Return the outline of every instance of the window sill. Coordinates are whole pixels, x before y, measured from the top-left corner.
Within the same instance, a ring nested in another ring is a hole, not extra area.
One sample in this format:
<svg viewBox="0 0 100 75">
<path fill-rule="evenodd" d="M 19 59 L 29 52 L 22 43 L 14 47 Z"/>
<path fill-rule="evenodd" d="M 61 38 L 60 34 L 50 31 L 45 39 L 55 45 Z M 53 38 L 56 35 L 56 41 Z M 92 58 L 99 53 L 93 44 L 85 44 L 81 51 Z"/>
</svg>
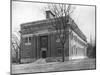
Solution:
<svg viewBox="0 0 100 75">
<path fill-rule="evenodd" d="M 25 43 L 25 45 L 31 45 L 31 43 Z"/>
</svg>

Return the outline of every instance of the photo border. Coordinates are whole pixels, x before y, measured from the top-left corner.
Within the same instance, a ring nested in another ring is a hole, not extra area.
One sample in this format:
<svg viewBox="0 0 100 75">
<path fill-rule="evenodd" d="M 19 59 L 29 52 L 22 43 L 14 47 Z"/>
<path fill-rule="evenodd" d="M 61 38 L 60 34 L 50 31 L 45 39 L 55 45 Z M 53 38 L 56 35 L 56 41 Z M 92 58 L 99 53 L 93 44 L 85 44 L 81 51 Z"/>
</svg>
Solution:
<svg viewBox="0 0 100 75">
<path fill-rule="evenodd" d="M 11 61 L 11 58 L 12 56 L 11 55 L 12 54 L 11 43 L 12 42 L 12 3 L 13 1 L 16 1 L 16 2 L 46 3 L 47 4 L 48 3 L 48 4 L 66 4 L 69 5 L 70 4 L 70 5 L 78 5 L 78 6 L 91 6 L 91 7 L 95 7 L 95 44 L 96 44 L 96 47 L 97 47 L 97 44 L 96 43 L 97 43 L 97 31 L 96 30 L 97 29 L 97 6 L 96 5 L 78 4 L 75 3 L 75 4 L 72 3 L 46 2 L 46 1 L 44 1 L 42 2 L 42 1 L 24 1 L 24 0 L 10 0 L 10 73 L 11 75 L 17 75 L 17 74 L 40 74 L 40 73 L 53 73 L 53 72 L 86 71 L 86 70 L 96 70 L 97 69 L 97 50 L 96 50 L 96 58 L 95 58 L 95 69 L 63 70 L 64 71 L 32 72 L 32 73 L 16 73 L 16 74 L 12 74 L 12 61 Z M 96 49 L 97 49 L 97 48 Z"/>
</svg>

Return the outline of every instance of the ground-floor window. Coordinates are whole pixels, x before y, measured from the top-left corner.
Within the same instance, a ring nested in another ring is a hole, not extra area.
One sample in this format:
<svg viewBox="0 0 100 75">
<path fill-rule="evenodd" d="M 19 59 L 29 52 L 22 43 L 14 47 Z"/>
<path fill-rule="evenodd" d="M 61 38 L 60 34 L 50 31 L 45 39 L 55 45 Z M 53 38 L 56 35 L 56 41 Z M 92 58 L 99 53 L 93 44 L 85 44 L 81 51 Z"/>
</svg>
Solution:
<svg viewBox="0 0 100 75">
<path fill-rule="evenodd" d="M 61 48 L 56 49 L 58 50 L 58 55 L 61 56 L 62 50 Z"/>
</svg>

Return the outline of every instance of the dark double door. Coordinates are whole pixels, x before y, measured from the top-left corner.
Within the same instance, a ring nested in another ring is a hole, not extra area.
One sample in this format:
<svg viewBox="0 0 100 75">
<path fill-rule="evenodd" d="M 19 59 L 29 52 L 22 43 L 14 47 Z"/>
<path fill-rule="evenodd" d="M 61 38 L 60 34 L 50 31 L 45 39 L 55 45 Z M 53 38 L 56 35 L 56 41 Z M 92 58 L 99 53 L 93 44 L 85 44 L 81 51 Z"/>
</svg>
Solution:
<svg viewBox="0 0 100 75">
<path fill-rule="evenodd" d="M 46 58 L 47 56 L 48 44 L 48 36 L 46 35 L 44 36 L 40 36 L 40 50 L 41 56 L 42 58 Z"/>
</svg>

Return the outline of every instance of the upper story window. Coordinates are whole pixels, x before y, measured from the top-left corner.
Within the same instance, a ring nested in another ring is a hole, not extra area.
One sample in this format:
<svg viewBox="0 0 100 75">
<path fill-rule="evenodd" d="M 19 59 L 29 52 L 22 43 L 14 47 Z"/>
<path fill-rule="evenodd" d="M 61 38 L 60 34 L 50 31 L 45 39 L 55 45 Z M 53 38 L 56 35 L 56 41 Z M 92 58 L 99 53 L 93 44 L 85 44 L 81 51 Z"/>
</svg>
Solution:
<svg viewBox="0 0 100 75">
<path fill-rule="evenodd" d="M 70 38 L 73 39 L 73 33 L 71 31 L 70 35 Z"/>
<path fill-rule="evenodd" d="M 78 38 L 76 37 L 78 36 L 75 36 L 75 40 L 76 42 Z"/>
<path fill-rule="evenodd" d="M 32 37 L 28 37 L 28 42 L 31 43 Z"/>
<path fill-rule="evenodd" d="M 25 37 L 25 45 L 31 45 L 32 37 Z"/>
</svg>

